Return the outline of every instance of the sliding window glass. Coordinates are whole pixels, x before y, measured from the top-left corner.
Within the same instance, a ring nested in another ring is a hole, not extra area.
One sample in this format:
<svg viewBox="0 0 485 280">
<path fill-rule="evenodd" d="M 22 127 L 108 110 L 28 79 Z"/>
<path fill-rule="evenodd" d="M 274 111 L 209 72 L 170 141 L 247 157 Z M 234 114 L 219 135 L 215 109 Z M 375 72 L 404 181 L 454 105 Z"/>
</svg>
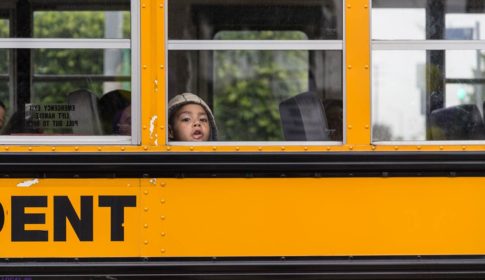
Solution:
<svg viewBox="0 0 485 280">
<path fill-rule="evenodd" d="M 474 141 L 485 140 L 484 112 L 485 86 L 485 51 L 485 0 L 471 1 L 420 0 L 414 1 L 372 0 L 372 121 L 373 125 L 372 136 L 373 142 L 400 141 Z"/>
<path fill-rule="evenodd" d="M 329 141 L 342 142 L 343 97 L 342 82 L 343 19 L 342 2 L 334 0 L 311 1 L 307 0 L 209 1 L 183 0 L 168 0 L 168 92 L 167 101 L 183 93 L 193 93 L 206 103 L 214 117 L 217 128 L 217 137 L 210 140 L 233 142 L 309 141 L 316 142 Z M 177 108 L 168 110 L 168 124 L 171 129 L 176 129 Z M 182 139 L 168 135 L 170 141 L 197 141 L 197 139 Z"/>
<path fill-rule="evenodd" d="M 4 122 L 1 128 L 0 142 L 31 143 L 76 143 L 137 144 L 139 140 L 139 129 L 136 125 L 139 113 L 138 46 L 138 22 L 131 17 L 138 14 L 138 1 L 122 0 L 108 1 L 8 0 L 0 6 L 0 98 L 5 110 Z"/>
</svg>

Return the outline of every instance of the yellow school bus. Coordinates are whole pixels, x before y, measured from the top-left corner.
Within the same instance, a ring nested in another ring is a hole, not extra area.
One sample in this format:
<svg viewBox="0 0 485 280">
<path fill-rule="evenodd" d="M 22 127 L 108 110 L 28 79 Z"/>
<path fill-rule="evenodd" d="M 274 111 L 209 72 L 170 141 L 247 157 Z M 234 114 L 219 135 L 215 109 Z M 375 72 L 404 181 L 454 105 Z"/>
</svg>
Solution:
<svg viewBox="0 0 485 280">
<path fill-rule="evenodd" d="M 485 127 L 484 123 L 485 45 L 485 0 L 446 1 L 442 0 L 244 0 L 3 0 L 0 5 L 0 279 L 21 279 L 78 277 L 192 279 L 473 279 L 485 277 Z M 211 121 L 211 142 L 174 137 L 182 107 L 171 106 L 181 93 L 192 93 L 204 102 L 185 100 L 185 104 L 200 104 Z"/>
</svg>

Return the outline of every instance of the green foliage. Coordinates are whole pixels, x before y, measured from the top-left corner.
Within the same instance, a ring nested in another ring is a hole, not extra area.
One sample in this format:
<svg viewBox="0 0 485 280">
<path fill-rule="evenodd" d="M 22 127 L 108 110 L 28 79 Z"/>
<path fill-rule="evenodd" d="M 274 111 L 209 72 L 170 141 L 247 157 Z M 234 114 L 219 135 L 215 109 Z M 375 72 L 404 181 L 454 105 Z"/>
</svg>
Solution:
<svg viewBox="0 0 485 280">
<path fill-rule="evenodd" d="M 279 141 L 284 140 L 282 135 L 278 104 L 285 99 L 307 90 L 308 86 L 308 51 L 293 50 L 289 51 L 255 51 L 237 50 L 235 51 L 214 51 L 214 58 L 214 109 L 218 127 L 221 133 L 220 140 L 231 141 Z M 218 33 L 215 39 L 234 40 L 273 40 L 284 39 L 291 40 L 304 39 L 305 35 L 300 32 L 286 31 L 261 31 L 257 32 L 247 31 L 240 32 L 232 31 Z"/>
<path fill-rule="evenodd" d="M 34 37 L 41 38 L 102 38 L 104 35 L 104 12 L 57 12 L 36 12 L 34 15 Z M 33 50 L 34 73 L 48 75 L 97 74 L 102 74 L 103 70 L 103 50 L 56 49 L 52 50 L 46 49 Z M 66 94 L 80 87 L 88 89 L 96 93 L 100 93 L 102 88 L 100 83 L 91 83 L 88 81 L 77 83 L 56 82 L 42 83 L 35 83 L 33 89 L 33 98 L 32 103 L 45 104 L 65 103 Z"/>
</svg>

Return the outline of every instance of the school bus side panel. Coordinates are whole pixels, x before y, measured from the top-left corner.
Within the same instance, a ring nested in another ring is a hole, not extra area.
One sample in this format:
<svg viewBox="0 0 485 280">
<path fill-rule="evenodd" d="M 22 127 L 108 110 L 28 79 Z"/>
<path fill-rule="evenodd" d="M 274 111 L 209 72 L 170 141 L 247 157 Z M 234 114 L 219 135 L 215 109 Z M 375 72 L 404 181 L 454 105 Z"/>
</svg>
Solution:
<svg viewBox="0 0 485 280">
<path fill-rule="evenodd" d="M 311 256 L 460 255 L 485 254 L 485 178 L 256 178 L 248 179 L 210 178 L 186 179 L 148 178 L 141 179 L 0 179 L 1 192 L 0 239 L 2 246 L 0 258 L 137 257 Z"/>
<path fill-rule="evenodd" d="M 7 258 L 53 257 L 59 258 L 66 257 L 107 257 L 140 256 L 142 240 L 140 233 L 142 228 L 140 218 L 141 191 L 139 179 L 1 179 L 0 184 L 0 219 L 0 241 L 1 245 L 0 256 Z"/>
<path fill-rule="evenodd" d="M 485 178 L 319 178 L 289 179 L 161 179 L 165 185 L 165 202 L 162 210 L 166 218 L 164 224 L 166 256 L 321 256 L 376 255 L 432 255 L 485 254 Z"/>
</svg>

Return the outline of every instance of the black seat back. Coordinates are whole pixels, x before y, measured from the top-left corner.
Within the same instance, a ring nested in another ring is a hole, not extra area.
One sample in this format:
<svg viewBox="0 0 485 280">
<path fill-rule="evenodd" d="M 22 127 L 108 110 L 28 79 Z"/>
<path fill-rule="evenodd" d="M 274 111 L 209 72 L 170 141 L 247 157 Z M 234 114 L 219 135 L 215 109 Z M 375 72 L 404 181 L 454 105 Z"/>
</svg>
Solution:
<svg viewBox="0 0 485 280">
<path fill-rule="evenodd" d="M 477 106 L 473 104 L 464 104 L 456 106 L 434 110 L 430 115 L 431 140 L 476 140 L 485 139 L 485 128 L 481 114 Z"/>
<path fill-rule="evenodd" d="M 327 129 L 327 121 L 322 103 L 318 97 L 312 92 L 304 92 L 281 102 L 279 108 L 283 131 L 285 140 L 290 141 L 325 141 L 329 140 Z"/>
</svg>

